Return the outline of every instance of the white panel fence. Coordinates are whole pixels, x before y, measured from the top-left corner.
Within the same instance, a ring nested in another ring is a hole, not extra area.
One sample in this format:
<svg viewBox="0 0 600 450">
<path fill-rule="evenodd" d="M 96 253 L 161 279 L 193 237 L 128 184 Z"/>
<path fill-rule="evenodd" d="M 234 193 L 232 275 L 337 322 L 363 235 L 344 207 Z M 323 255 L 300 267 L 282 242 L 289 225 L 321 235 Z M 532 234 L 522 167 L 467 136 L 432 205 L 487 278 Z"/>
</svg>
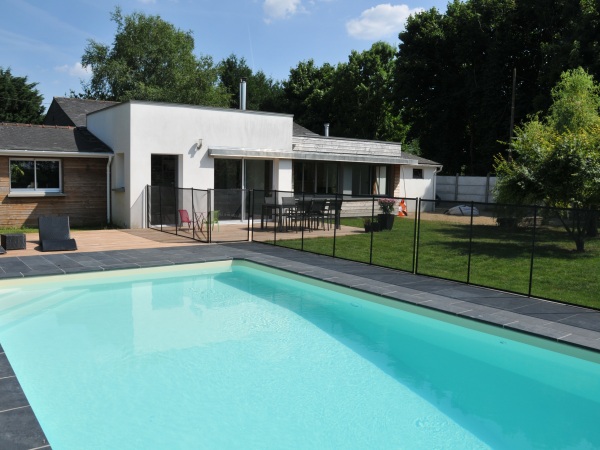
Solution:
<svg viewBox="0 0 600 450">
<path fill-rule="evenodd" d="M 473 202 L 486 203 L 493 203 L 494 199 L 493 190 L 496 183 L 496 177 L 490 176 L 485 177 L 465 176 L 437 176 L 436 183 L 436 195 L 443 201 Z"/>
</svg>

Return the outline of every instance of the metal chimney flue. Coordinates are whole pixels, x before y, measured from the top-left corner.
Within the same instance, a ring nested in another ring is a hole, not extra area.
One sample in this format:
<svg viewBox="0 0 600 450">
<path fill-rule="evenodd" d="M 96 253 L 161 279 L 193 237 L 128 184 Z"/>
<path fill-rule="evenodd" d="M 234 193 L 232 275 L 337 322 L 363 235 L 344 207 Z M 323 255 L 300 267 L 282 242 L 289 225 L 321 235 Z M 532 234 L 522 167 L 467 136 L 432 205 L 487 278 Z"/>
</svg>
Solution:
<svg viewBox="0 0 600 450">
<path fill-rule="evenodd" d="M 240 83 L 240 94 L 239 104 L 240 110 L 246 110 L 246 87 L 247 79 L 245 78 L 241 78 Z"/>
<path fill-rule="evenodd" d="M 330 125 L 329 123 L 325 123 L 324 126 L 324 135 L 325 137 L 329 137 L 329 129 Z"/>
</svg>

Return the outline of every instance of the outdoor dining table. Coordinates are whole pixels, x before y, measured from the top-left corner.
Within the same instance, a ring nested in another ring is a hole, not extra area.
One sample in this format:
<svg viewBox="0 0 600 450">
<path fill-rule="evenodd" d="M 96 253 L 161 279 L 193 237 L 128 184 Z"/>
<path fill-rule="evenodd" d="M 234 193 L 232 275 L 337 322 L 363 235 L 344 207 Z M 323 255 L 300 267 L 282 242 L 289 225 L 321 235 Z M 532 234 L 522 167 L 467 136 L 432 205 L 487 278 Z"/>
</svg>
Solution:
<svg viewBox="0 0 600 450">
<path fill-rule="evenodd" d="M 261 229 L 263 229 L 267 226 L 268 228 L 268 219 L 271 215 L 275 214 L 275 219 L 278 225 L 278 231 L 283 231 L 283 220 L 284 210 L 291 206 L 280 203 L 266 203 L 262 205 L 261 222 Z"/>
</svg>

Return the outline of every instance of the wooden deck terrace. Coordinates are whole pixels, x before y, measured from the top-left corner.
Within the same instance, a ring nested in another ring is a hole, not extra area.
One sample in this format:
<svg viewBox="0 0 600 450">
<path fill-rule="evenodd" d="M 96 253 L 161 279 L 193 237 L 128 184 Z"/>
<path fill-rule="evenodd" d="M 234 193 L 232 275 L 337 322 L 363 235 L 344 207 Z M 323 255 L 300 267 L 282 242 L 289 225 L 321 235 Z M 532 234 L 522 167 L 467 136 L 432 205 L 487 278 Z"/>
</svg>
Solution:
<svg viewBox="0 0 600 450">
<path fill-rule="evenodd" d="M 39 233 L 26 233 L 26 249 L 10 250 L 0 257 L 13 257 L 81 252 L 99 252 L 117 250 L 136 249 L 159 248 L 182 246 L 207 245 L 207 243 L 199 240 L 192 239 L 192 231 L 185 228 L 163 227 L 163 231 L 156 229 L 114 229 L 75 231 L 71 230 L 71 237 L 76 240 L 78 249 L 74 251 L 64 251 L 42 252 L 39 245 Z M 244 224 L 221 224 L 218 228 L 216 224 L 211 237 L 213 243 L 235 242 L 248 241 L 248 225 Z M 257 242 L 272 241 L 274 237 L 274 231 L 272 223 L 265 230 L 260 230 L 260 224 L 256 225 L 250 236 Z M 304 238 L 332 237 L 334 232 L 332 229 L 304 231 Z M 290 239 L 300 239 L 303 234 L 299 231 L 283 231 L 277 233 L 277 240 Z M 365 231 L 356 227 L 344 227 L 335 231 L 337 236 L 361 233 Z M 199 238 L 206 239 L 206 235 L 198 234 Z"/>
</svg>

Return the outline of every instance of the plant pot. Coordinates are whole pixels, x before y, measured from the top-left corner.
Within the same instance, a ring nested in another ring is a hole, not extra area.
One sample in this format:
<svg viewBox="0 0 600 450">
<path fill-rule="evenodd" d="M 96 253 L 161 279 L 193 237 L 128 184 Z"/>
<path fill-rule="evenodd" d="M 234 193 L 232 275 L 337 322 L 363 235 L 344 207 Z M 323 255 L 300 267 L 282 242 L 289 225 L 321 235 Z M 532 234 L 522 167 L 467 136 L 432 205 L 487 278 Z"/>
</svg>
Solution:
<svg viewBox="0 0 600 450">
<path fill-rule="evenodd" d="M 380 231 L 380 224 L 377 222 L 371 222 L 373 223 L 366 224 L 364 225 L 365 231 L 366 232 L 376 232 Z"/>
<path fill-rule="evenodd" d="M 378 217 L 378 222 L 381 230 L 391 230 L 393 227 L 395 216 L 392 214 L 379 214 Z"/>
</svg>

